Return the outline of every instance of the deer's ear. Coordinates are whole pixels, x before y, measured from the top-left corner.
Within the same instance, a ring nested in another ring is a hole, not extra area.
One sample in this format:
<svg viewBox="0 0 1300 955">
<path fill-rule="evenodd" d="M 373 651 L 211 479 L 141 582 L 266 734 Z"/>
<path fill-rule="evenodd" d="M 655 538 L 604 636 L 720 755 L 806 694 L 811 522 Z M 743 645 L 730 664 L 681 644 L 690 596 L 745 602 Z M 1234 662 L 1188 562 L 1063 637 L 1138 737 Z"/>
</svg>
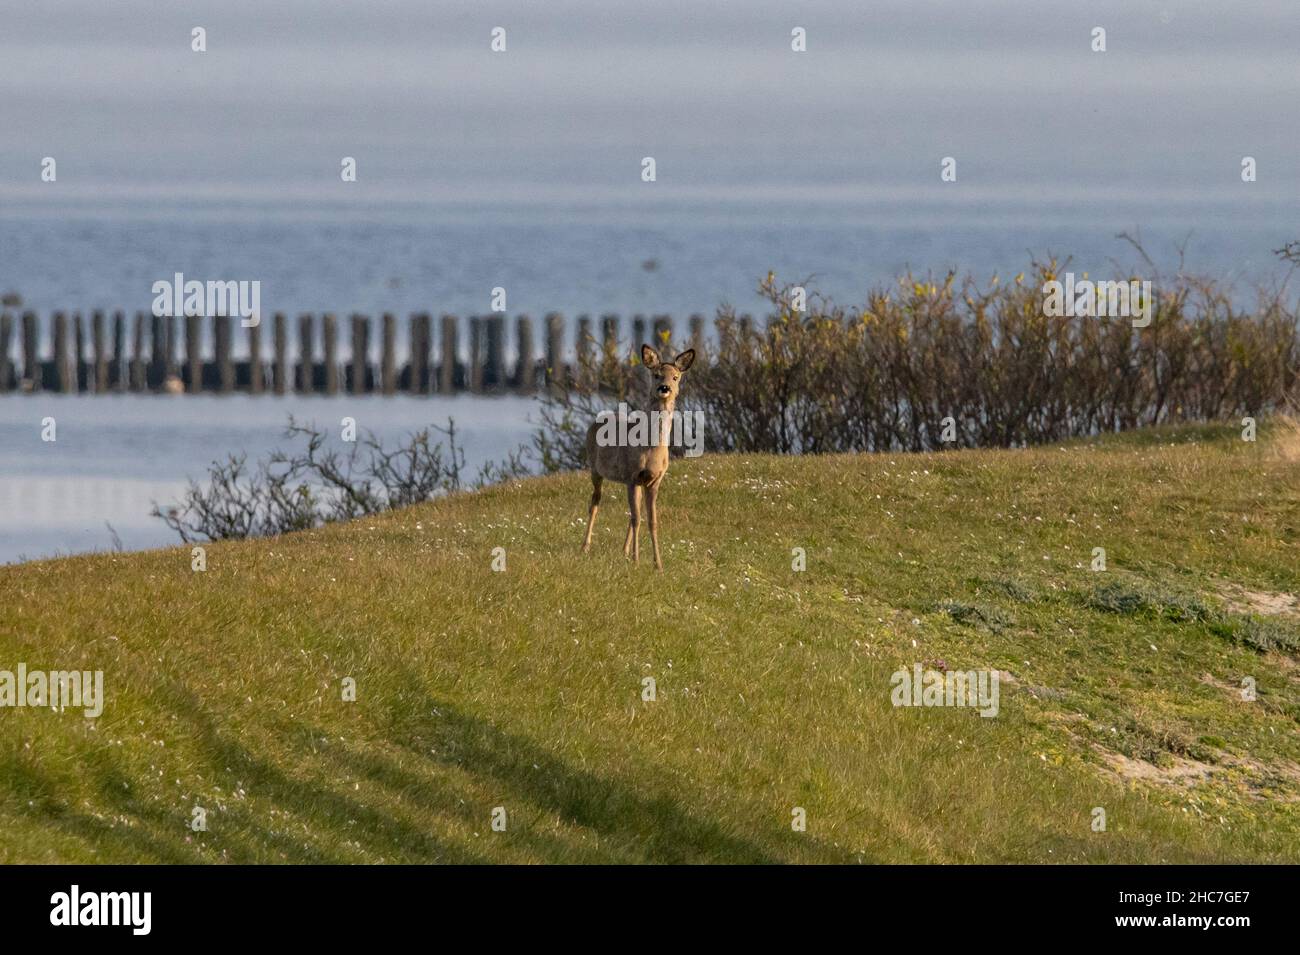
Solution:
<svg viewBox="0 0 1300 955">
<path fill-rule="evenodd" d="M 648 345 L 643 344 L 641 351 L 641 357 L 643 365 L 648 369 L 652 370 L 656 368 L 662 363 L 659 355 L 655 349 Z"/>
<path fill-rule="evenodd" d="M 675 357 L 672 363 L 680 372 L 684 373 L 693 363 L 697 354 L 694 349 L 688 349 Z"/>
</svg>

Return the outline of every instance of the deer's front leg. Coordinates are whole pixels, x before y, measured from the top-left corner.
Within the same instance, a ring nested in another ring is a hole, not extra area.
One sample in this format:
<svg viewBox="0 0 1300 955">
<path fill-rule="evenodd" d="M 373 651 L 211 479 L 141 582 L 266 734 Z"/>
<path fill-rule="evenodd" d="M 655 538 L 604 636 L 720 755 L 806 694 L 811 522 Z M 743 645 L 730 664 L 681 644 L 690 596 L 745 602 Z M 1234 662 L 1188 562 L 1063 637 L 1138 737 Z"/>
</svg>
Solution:
<svg viewBox="0 0 1300 955">
<path fill-rule="evenodd" d="M 646 505 L 650 537 L 651 537 L 655 567 L 662 572 L 662 565 L 657 525 L 657 495 L 660 481 L 656 480 L 645 488 Z"/>
<path fill-rule="evenodd" d="M 603 480 L 598 473 L 593 470 L 591 477 L 593 484 L 593 490 L 589 505 L 589 520 L 581 549 L 584 554 L 589 550 L 591 544 L 594 524 L 601 499 L 601 489 Z"/>
<path fill-rule="evenodd" d="M 628 531 L 624 550 L 625 556 L 630 554 L 634 562 L 639 562 L 639 533 L 641 486 L 635 483 L 629 483 L 628 488 L 629 522 Z"/>
</svg>

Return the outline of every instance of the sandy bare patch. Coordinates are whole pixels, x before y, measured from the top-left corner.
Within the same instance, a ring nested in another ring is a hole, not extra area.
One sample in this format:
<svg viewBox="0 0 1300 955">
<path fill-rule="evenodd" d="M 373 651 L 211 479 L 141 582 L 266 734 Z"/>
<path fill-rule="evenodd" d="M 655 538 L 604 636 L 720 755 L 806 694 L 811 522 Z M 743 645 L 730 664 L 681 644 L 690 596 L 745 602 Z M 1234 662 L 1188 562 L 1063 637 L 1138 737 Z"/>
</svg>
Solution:
<svg viewBox="0 0 1300 955">
<path fill-rule="evenodd" d="M 1170 766 L 1157 766 L 1143 760 L 1133 759 L 1122 754 L 1108 750 L 1100 750 L 1099 754 L 1108 769 L 1125 781 L 1138 781 L 1170 786 L 1187 785 L 1209 779 L 1214 767 L 1209 764 L 1185 757 L 1171 756 Z"/>
<path fill-rule="evenodd" d="M 1201 675 L 1200 680 L 1203 684 L 1217 688 L 1232 695 L 1237 699 L 1241 699 L 1241 686 L 1233 684 L 1227 681 L 1221 680 L 1207 672 Z"/>
<path fill-rule="evenodd" d="M 1300 598 L 1290 594 L 1250 590 L 1235 584 L 1223 583 L 1218 586 L 1218 592 L 1228 609 L 1237 613 L 1267 616 L 1286 616 L 1300 619 Z"/>
<path fill-rule="evenodd" d="M 1175 788 L 1189 789 L 1213 779 L 1235 780 L 1249 798 L 1300 803 L 1300 765 L 1286 760 L 1268 763 L 1255 759 L 1223 754 L 1219 764 L 1213 765 L 1185 757 L 1171 756 L 1169 765 L 1159 766 L 1112 751 L 1094 747 L 1106 769 L 1123 781 Z"/>
</svg>

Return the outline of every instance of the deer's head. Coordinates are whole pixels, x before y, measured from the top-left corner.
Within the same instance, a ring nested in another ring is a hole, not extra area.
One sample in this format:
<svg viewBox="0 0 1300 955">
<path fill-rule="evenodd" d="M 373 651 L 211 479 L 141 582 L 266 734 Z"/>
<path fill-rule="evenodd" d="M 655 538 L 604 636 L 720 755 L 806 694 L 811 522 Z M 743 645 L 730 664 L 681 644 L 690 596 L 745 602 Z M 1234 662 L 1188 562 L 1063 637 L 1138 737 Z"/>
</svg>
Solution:
<svg viewBox="0 0 1300 955">
<path fill-rule="evenodd" d="M 673 407 L 678 396 L 681 376 L 692 366 L 696 354 L 693 348 L 678 354 L 671 362 L 664 363 L 655 349 L 648 345 L 643 345 L 641 351 L 642 362 L 650 376 L 650 394 L 653 401 L 664 407 Z"/>
</svg>

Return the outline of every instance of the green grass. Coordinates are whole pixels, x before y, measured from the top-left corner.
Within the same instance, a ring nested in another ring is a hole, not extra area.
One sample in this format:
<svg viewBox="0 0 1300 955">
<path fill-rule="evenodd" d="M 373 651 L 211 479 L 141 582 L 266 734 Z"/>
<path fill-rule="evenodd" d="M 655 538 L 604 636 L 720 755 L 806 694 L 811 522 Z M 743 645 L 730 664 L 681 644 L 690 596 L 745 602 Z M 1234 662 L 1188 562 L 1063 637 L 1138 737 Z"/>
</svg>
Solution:
<svg viewBox="0 0 1300 955">
<path fill-rule="evenodd" d="M 108 700 L 101 719 L 40 709 L 0 709 L 0 862 L 1171 862 L 1300 860 L 1300 680 L 1296 619 L 1232 609 L 1222 596 L 1228 585 L 1266 593 L 1300 593 L 1300 469 L 1277 426 L 1249 445 L 1232 428 L 1161 431 L 1032 450 L 794 458 L 708 456 L 674 462 L 660 499 L 666 573 L 623 560 L 624 496 L 608 488 L 591 555 L 578 554 L 590 483 L 580 474 L 530 480 L 282 539 L 208 545 L 206 572 L 192 572 L 189 549 L 97 555 L 0 568 L 0 669 L 103 669 Z M 942 660 L 949 669 L 995 668 L 1006 673 L 996 719 L 962 708 L 893 708 L 889 680 L 895 669 Z M 206 833 L 189 829 L 194 806 L 208 810 Z M 807 832 L 791 831 L 792 807 L 807 810 Z M 1106 548 L 1107 571 L 1090 571 L 1093 547 Z M 341 701 L 343 678 L 357 680 L 357 702 Z M 1093 807 L 1106 809 L 1107 831 L 1090 830 Z M 793 547 L 806 549 L 807 571 L 791 570 Z M 1242 678 L 1256 680 L 1257 700 L 1240 699 Z M 657 680 L 657 700 L 642 702 L 645 676 Z M 507 811 L 505 832 L 490 828 L 495 806 Z M 491 570 L 495 547 L 506 548 L 506 571 Z"/>
</svg>

